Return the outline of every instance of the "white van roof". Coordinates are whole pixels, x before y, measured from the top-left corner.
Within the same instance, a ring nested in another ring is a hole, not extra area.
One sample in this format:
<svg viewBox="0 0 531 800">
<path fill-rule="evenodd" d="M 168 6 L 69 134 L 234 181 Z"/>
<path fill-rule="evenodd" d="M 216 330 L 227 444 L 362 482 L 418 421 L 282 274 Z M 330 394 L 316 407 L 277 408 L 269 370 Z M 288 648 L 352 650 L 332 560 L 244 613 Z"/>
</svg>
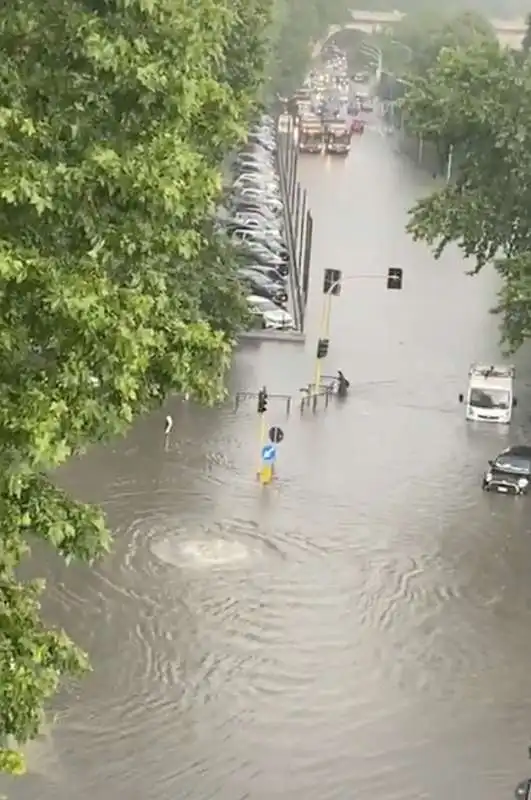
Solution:
<svg viewBox="0 0 531 800">
<path fill-rule="evenodd" d="M 470 366 L 469 373 L 469 378 L 477 378 L 485 380 L 502 378 L 507 379 L 514 379 L 515 375 L 515 369 L 514 365 L 492 365 L 477 363 L 475 363 Z"/>
</svg>

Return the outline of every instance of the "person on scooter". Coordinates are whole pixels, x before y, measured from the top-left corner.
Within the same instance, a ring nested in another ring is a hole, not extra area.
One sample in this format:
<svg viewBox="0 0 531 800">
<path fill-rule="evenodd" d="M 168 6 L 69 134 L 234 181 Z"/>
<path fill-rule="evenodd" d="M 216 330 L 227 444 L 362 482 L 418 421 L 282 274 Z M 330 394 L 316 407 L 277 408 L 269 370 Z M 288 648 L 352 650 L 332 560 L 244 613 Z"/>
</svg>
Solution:
<svg viewBox="0 0 531 800">
<path fill-rule="evenodd" d="M 337 392 L 338 396 L 346 396 L 347 393 L 350 386 L 350 383 L 341 370 L 338 370 L 337 381 Z"/>
</svg>

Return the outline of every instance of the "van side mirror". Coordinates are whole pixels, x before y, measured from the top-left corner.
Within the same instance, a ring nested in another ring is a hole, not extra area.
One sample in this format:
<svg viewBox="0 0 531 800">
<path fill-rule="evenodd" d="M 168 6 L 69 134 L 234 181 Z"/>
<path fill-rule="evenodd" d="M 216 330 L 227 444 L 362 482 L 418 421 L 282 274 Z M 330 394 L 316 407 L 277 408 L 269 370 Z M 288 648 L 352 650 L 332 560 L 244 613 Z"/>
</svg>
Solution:
<svg viewBox="0 0 531 800">
<path fill-rule="evenodd" d="M 514 409 L 517 405 L 517 398 L 515 397 L 513 397 L 512 405 Z"/>
<path fill-rule="evenodd" d="M 492 467 L 493 465 L 494 467 L 494 461 L 492 460 L 488 460 L 488 465 Z"/>
<path fill-rule="evenodd" d="M 464 396 L 461 392 L 458 396 L 458 401 L 459 403 L 463 403 L 464 401 Z"/>
</svg>

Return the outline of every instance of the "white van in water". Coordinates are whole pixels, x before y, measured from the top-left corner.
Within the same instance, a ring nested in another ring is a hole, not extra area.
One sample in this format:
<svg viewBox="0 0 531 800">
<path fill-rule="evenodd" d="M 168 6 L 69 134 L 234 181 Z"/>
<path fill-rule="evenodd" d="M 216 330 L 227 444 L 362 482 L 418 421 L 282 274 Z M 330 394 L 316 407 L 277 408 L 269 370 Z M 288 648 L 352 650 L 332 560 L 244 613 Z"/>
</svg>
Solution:
<svg viewBox="0 0 531 800">
<path fill-rule="evenodd" d="M 482 421 L 508 424 L 511 420 L 512 412 L 517 403 L 514 392 L 515 367 L 511 365 L 498 365 L 472 364 L 469 370 L 469 383 L 467 395 L 459 394 L 459 402 L 464 403 L 466 400 L 466 419 L 472 421 Z"/>
</svg>

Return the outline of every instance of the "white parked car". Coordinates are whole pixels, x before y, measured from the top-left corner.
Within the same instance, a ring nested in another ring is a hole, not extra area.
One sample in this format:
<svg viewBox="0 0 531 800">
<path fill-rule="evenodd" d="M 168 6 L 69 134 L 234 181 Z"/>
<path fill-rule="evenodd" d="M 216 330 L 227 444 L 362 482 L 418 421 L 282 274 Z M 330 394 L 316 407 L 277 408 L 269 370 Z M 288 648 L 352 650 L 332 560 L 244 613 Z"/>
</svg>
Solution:
<svg viewBox="0 0 531 800">
<path fill-rule="evenodd" d="M 270 223 L 269 225 L 265 220 L 256 217 L 236 214 L 233 222 L 238 224 L 240 228 L 251 231 L 255 231 L 266 236 L 270 236 L 275 239 L 284 240 L 283 229 L 277 224 Z"/>
<path fill-rule="evenodd" d="M 295 327 L 293 319 L 289 313 L 283 309 L 277 306 L 269 299 L 254 295 L 251 295 L 246 298 L 251 312 L 262 320 L 262 325 L 264 329 L 277 330 L 293 330 Z"/>
<path fill-rule="evenodd" d="M 236 180 L 253 178 L 254 179 L 269 180 L 278 182 L 278 176 L 272 166 L 266 165 L 256 165 L 250 166 L 248 165 L 240 171 L 236 179 Z"/>
<path fill-rule="evenodd" d="M 231 237 L 232 239 L 247 243 L 267 245 L 269 243 L 273 243 L 277 247 L 284 246 L 284 241 L 282 237 L 274 232 L 270 232 L 261 230 L 248 230 L 244 228 L 238 228 L 232 232 Z"/>
<path fill-rule="evenodd" d="M 242 153 L 235 161 L 235 166 L 245 169 L 254 170 L 269 170 L 273 172 L 275 171 L 275 165 L 274 160 L 263 156 L 261 152 L 254 151 L 249 153 Z"/>
<path fill-rule="evenodd" d="M 270 209 L 274 209 L 280 211 L 283 209 L 282 201 L 265 190 L 261 190 L 248 188 L 244 188 L 239 195 L 239 200 L 247 200 L 261 203 Z"/>
<path fill-rule="evenodd" d="M 276 195 L 280 193 L 279 182 L 273 176 L 263 175 L 259 173 L 252 174 L 250 173 L 245 173 L 241 175 L 234 181 L 233 186 L 240 189 L 249 188 L 255 188 L 259 190 L 266 190 Z"/>
</svg>

